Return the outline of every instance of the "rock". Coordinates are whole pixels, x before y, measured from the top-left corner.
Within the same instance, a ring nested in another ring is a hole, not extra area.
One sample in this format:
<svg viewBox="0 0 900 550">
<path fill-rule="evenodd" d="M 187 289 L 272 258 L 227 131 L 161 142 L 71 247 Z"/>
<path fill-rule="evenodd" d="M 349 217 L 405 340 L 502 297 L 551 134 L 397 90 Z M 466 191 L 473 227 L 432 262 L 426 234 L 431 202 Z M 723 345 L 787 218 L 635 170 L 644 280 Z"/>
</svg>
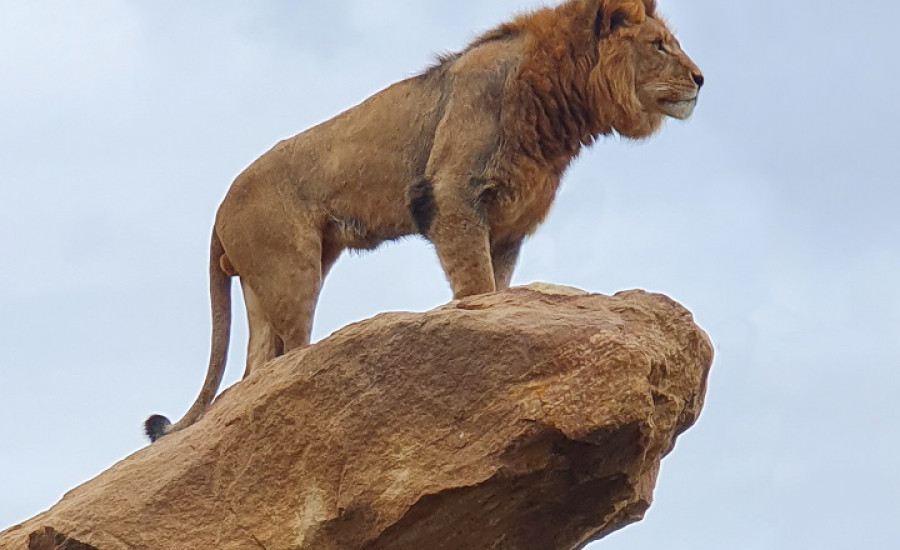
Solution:
<svg viewBox="0 0 900 550">
<path fill-rule="evenodd" d="M 568 288 L 540 285 L 463 299 L 426 313 L 388 313 L 347 327 L 315 345 L 283 356 L 222 394 L 202 421 L 140 450 L 69 493 L 49 511 L 0 533 L 0 548 L 119 549 L 249 548 L 336 550 L 355 549 L 574 549 L 641 518 L 650 504 L 661 458 L 672 449 L 676 437 L 695 422 L 702 406 L 712 354 L 711 343 L 687 310 L 665 296 L 630 290 L 608 297 Z"/>
</svg>

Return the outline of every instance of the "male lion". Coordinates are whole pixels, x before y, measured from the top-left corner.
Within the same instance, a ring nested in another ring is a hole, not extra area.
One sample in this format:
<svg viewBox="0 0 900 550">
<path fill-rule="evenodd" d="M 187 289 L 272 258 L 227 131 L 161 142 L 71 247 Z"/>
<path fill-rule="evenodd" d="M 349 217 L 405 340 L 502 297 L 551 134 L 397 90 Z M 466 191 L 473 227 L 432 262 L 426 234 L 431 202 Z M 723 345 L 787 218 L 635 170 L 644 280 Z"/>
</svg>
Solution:
<svg viewBox="0 0 900 550">
<path fill-rule="evenodd" d="M 227 353 L 230 322 L 230 277 L 239 275 L 248 312 L 249 340 L 245 376 L 276 355 L 308 344 L 314 309 L 324 276 L 344 249 L 373 249 L 382 242 L 417 233 L 433 243 L 455 298 L 507 289 L 523 239 L 534 231 L 548 212 L 565 168 L 583 147 L 606 133 L 641 139 L 655 132 L 665 116 L 686 119 L 693 111 L 704 78 L 656 12 L 655 0 L 570 0 L 554 8 L 539 9 L 485 33 L 460 53 L 442 57 L 439 63 L 415 77 L 400 81 L 330 120 L 275 145 L 237 177 L 217 212 L 210 252 L 210 288 L 213 318 L 211 356 L 203 389 L 185 416 L 175 424 L 156 414 L 144 426 L 151 441 L 194 423 L 209 406 L 220 384 Z"/>
</svg>

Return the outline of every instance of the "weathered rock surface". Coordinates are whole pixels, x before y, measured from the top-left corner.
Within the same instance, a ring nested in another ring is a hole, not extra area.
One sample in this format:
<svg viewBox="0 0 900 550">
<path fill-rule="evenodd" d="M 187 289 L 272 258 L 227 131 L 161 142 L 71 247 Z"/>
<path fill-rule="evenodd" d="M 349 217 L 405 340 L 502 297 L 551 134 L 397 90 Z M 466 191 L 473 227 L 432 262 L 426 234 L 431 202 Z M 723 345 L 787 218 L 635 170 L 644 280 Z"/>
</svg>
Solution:
<svg viewBox="0 0 900 550">
<path fill-rule="evenodd" d="M 630 290 L 608 298 L 562 287 L 538 285 L 467 299 L 424 313 L 389 313 L 349 326 L 314 346 L 285 355 L 223 394 L 200 422 L 139 451 L 69 493 L 49 511 L 0 533 L 0 548 L 121 549 L 448 549 L 571 550 L 641 518 L 650 504 L 661 458 L 672 449 L 676 436 L 694 423 L 702 405 L 713 350 L 705 334 L 695 325 L 689 312 L 665 296 Z"/>
</svg>

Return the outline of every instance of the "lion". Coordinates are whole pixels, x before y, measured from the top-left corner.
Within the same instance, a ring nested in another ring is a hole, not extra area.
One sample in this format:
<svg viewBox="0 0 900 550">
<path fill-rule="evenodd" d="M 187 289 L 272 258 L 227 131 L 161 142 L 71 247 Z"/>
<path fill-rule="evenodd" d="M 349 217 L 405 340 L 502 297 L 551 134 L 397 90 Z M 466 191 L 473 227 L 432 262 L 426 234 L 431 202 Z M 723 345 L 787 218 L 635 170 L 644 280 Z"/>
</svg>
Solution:
<svg viewBox="0 0 900 550">
<path fill-rule="evenodd" d="M 394 239 L 418 233 L 432 243 L 455 298 L 507 289 L 524 239 L 535 231 L 548 213 L 565 169 L 581 150 L 603 135 L 616 134 L 637 140 L 654 134 L 666 116 L 684 120 L 691 115 L 705 79 L 657 13 L 655 0 L 569 0 L 557 6 L 539 9 L 486 32 L 460 52 L 440 57 L 436 64 L 417 75 L 394 84 L 331 119 L 275 145 L 236 177 L 218 210 L 211 237 L 209 271 L 212 318 L 212 342 L 208 369 L 202 390 L 184 417 L 174 425 L 162 415 L 153 415 L 144 423 L 150 441 L 193 424 L 209 407 L 221 383 L 229 344 L 231 277 L 239 277 L 247 309 L 249 339 L 244 378 L 273 357 L 309 344 L 314 311 L 324 277 L 344 250 L 368 250 Z"/>
</svg>

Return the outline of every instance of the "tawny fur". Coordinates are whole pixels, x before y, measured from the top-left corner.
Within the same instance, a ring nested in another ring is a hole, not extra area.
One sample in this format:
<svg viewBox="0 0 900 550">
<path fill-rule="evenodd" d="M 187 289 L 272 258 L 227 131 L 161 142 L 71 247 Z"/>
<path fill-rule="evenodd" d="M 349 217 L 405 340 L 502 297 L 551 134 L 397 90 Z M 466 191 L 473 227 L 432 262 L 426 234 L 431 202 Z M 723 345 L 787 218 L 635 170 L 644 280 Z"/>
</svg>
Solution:
<svg viewBox="0 0 900 550">
<path fill-rule="evenodd" d="M 230 321 L 229 277 L 239 275 L 247 307 L 250 337 L 245 375 L 280 353 L 309 344 L 313 313 L 323 278 L 344 249 L 373 249 L 386 240 L 419 233 L 433 243 L 455 298 L 507 288 L 523 239 L 535 230 L 549 210 L 564 170 L 581 149 L 602 135 L 616 133 L 629 138 L 644 138 L 657 130 L 665 116 L 688 117 L 704 80 L 656 12 L 654 0 L 572 0 L 527 14 L 482 35 L 462 52 L 442 58 L 438 64 L 415 77 L 396 83 L 336 117 L 280 143 L 249 166 L 234 182 L 218 211 L 212 238 L 210 268 L 214 340 L 204 389 L 183 419 L 173 426 L 158 417 L 147 428 L 152 439 L 190 425 L 207 409 L 219 386 L 227 352 Z"/>
</svg>

